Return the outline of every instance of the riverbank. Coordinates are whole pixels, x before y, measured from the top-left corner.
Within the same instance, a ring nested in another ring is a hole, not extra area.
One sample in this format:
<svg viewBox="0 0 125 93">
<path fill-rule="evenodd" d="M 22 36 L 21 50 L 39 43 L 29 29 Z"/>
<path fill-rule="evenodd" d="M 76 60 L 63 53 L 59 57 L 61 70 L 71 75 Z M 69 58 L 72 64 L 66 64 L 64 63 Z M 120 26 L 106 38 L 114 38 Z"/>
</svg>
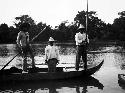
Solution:
<svg viewBox="0 0 125 93">
<path fill-rule="evenodd" d="M 110 46 L 114 45 L 119 46 L 125 46 L 125 41 L 94 41 L 90 40 L 89 45 L 90 46 Z M 61 41 L 56 41 L 55 43 L 58 45 L 75 45 L 75 41 L 65 41 L 67 42 Z M 47 42 L 34 42 L 31 44 L 44 44 L 42 45 L 46 44 L 45 45 L 49 42 L 45 41 Z M 16 44 L 15 41 L 14 43 L 10 43 L 0 44 L 1 45 L 12 44 Z"/>
<path fill-rule="evenodd" d="M 114 46 L 112 45 L 120 46 L 124 46 L 125 45 L 125 41 L 92 41 L 92 39 L 89 43 L 89 46 L 97 46 L 95 45 L 99 46 L 97 45 L 102 46 Z M 75 41 L 69 41 L 65 42 L 54 42 L 57 44 L 62 45 L 60 44 L 67 45 L 75 45 Z M 47 42 L 43 42 L 40 44 L 47 44 Z"/>
</svg>

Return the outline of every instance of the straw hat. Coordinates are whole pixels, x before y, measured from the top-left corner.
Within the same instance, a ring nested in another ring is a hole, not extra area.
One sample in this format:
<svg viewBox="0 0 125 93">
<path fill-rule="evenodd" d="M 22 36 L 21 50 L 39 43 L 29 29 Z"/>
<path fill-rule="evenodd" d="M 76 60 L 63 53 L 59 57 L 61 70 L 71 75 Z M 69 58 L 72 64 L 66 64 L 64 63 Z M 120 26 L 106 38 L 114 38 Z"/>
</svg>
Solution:
<svg viewBox="0 0 125 93">
<path fill-rule="evenodd" d="M 81 23 L 78 29 L 78 30 L 81 29 L 85 29 L 85 28 Z"/>
<path fill-rule="evenodd" d="M 54 42 L 55 41 L 51 36 L 49 39 L 49 42 Z"/>
</svg>

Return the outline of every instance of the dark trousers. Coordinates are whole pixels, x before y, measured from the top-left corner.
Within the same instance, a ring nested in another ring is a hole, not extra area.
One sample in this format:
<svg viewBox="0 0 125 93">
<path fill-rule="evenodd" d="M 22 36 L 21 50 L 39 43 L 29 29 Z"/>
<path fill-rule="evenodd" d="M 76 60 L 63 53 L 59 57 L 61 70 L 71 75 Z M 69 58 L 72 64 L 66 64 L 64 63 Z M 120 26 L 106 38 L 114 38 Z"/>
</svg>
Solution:
<svg viewBox="0 0 125 93">
<path fill-rule="evenodd" d="M 24 47 L 22 47 L 22 53 L 23 51 L 22 55 L 24 59 L 23 62 L 23 70 L 26 71 L 27 71 L 27 55 L 29 54 L 32 60 L 32 67 L 35 67 L 34 56 L 33 51 L 32 53 L 32 48 L 28 45 Z"/>
<path fill-rule="evenodd" d="M 48 72 L 56 72 L 56 66 L 58 62 L 59 61 L 55 58 L 51 58 L 53 59 L 49 59 L 47 63 L 48 65 Z"/>
<path fill-rule="evenodd" d="M 79 70 L 79 66 L 81 57 L 82 57 L 82 61 L 84 62 L 84 68 L 86 71 L 87 67 L 87 56 L 86 49 L 86 45 L 79 45 L 75 48 L 77 49 L 76 58 L 76 62 L 75 66 L 76 70 Z"/>
</svg>

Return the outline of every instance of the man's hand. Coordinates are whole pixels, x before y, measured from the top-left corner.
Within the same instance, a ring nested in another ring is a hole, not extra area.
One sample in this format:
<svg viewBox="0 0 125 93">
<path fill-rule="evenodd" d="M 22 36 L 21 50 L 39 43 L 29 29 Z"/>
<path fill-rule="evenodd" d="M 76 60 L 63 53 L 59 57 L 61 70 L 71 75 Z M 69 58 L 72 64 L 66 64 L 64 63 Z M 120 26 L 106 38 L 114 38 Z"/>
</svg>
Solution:
<svg viewBox="0 0 125 93">
<path fill-rule="evenodd" d="M 59 64 L 59 60 L 57 60 L 57 66 Z"/>
<path fill-rule="evenodd" d="M 45 64 L 48 64 L 48 62 L 49 61 L 45 60 Z"/>
</svg>

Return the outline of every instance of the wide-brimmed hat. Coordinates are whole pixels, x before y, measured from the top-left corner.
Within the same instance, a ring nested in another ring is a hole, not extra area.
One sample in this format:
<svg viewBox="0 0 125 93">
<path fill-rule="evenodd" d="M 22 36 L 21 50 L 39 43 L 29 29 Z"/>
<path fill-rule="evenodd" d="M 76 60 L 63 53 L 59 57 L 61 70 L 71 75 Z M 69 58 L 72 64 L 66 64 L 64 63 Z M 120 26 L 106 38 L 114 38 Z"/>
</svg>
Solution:
<svg viewBox="0 0 125 93">
<path fill-rule="evenodd" d="M 85 28 L 81 23 L 78 29 L 78 30 L 81 29 L 85 29 Z"/>
<path fill-rule="evenodd" d="M 77 30 L 77 32 L 85 32 L 85 28 L 81 23 L 79 27 Z"/>
<path fill-rule="evenodd" d="M 50 37 L 48 42 L 54 42 L 55 40 L 51 37 Z"/>
</svg>

